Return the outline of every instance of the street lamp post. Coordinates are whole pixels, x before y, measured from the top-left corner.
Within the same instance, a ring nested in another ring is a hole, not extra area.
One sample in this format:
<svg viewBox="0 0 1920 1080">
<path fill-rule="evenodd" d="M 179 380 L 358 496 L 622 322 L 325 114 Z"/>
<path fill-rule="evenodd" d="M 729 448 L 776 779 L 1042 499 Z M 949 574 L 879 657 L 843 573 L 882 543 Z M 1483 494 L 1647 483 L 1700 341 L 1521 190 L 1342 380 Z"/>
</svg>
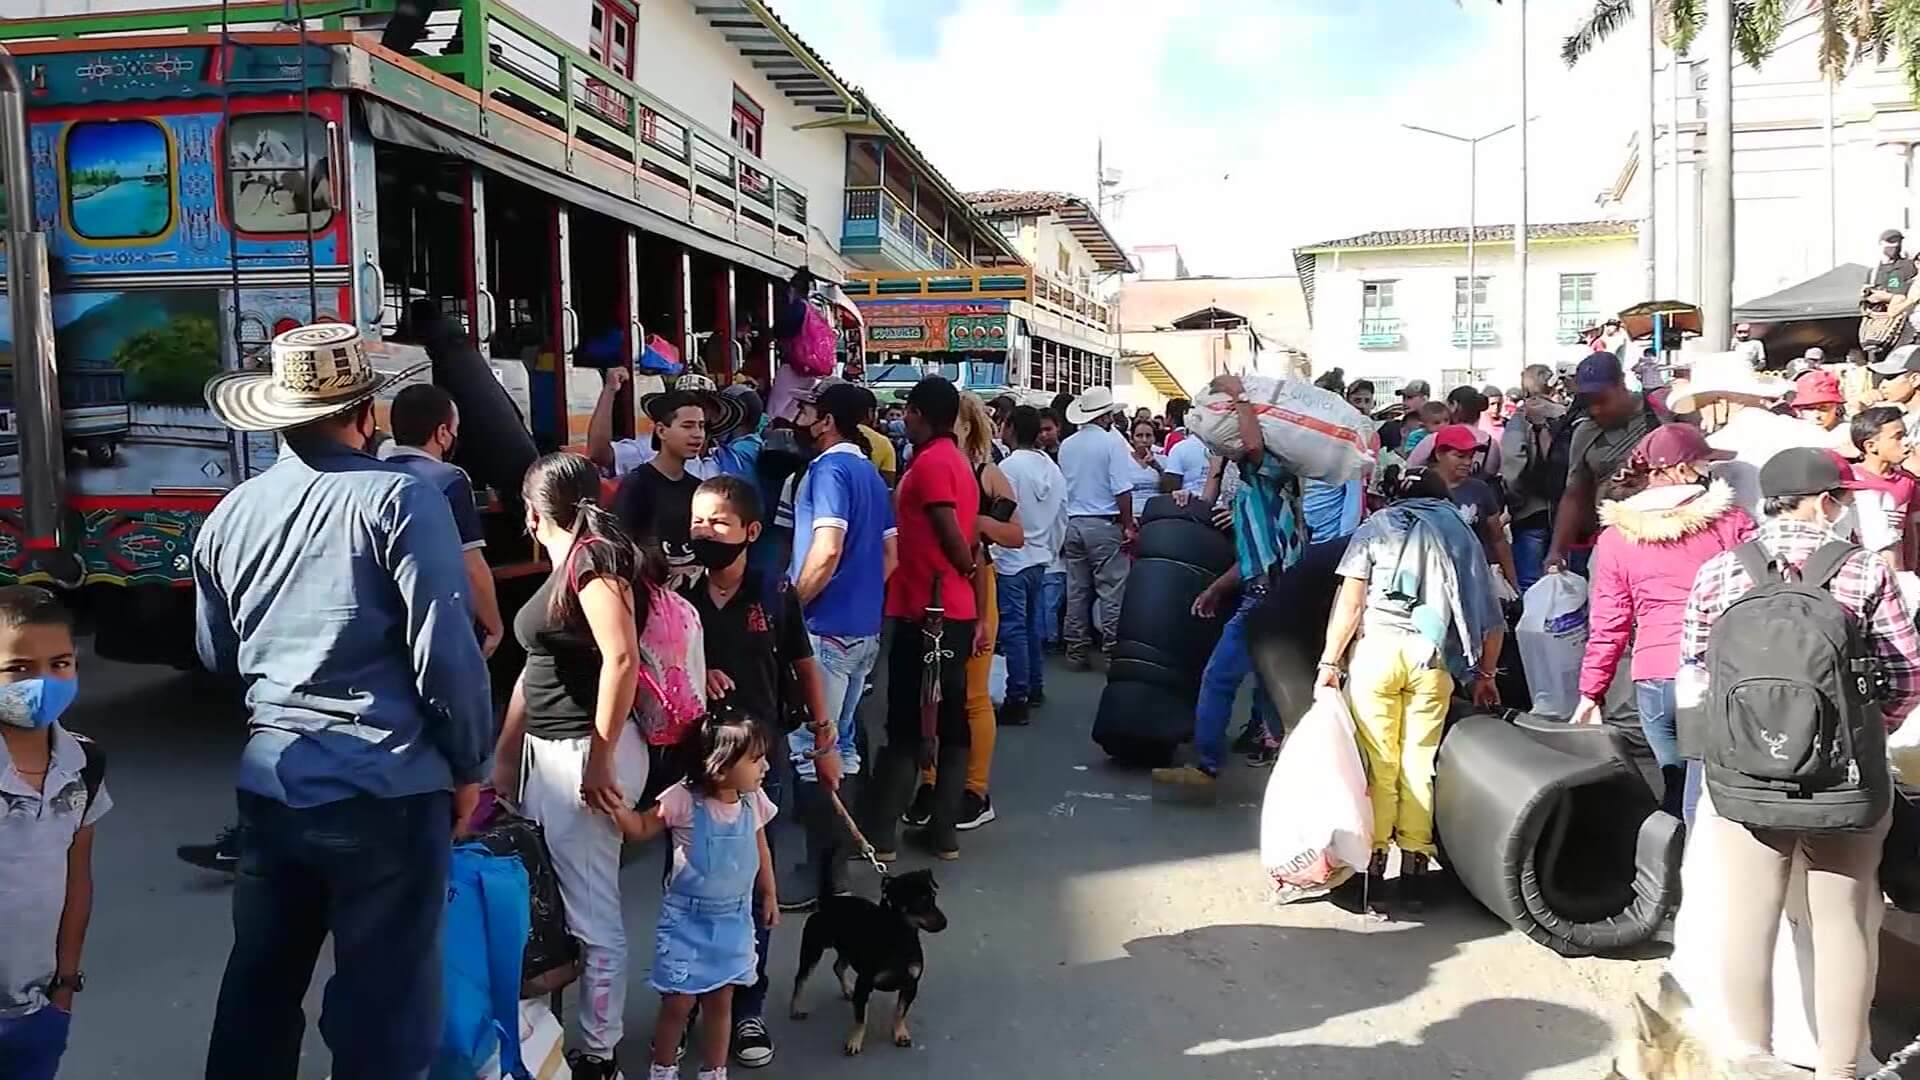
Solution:
<svg viewBox="0 0 1920 1080">
<path fill-rule="evenodd" d="M 1512 123 L 1478 136 L 1463 136 L 1411 124 L 1402 124 L 1404 128 L 1466 144 L 1469 150 L 1469 206 L 1467 236 L 1466 338 L 1468 367 L 1470 378 L 1477 382 L 1479 377 L 1475 362 L 1476 345 L 1474 323 L 1476 311 L 1477 259 L 1477 150 L 1480 143 L 1513 129 L 1518 123 Z"/>
</svg>

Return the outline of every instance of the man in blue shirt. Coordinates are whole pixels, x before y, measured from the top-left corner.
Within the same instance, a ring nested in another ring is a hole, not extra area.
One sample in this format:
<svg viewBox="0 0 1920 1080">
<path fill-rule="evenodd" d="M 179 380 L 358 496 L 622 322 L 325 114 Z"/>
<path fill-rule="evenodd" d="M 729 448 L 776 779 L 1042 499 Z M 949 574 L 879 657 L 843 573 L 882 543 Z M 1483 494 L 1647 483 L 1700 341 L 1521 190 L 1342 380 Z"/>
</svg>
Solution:
<svg viewBox="0 0 1920 1080">
<path fill-rule="evenodd" d="M 399 391 L 389 409 L 389 422 L 394 440 L 382 448 L 381 458 L 400 466 L 445 496 L 457 528 L 476 623 L 480 629 L 483 655 L 490 657 L 501 642 L 504 632 L 490 567 L 484 553 L 486 543 L 472 483 L 466 471 L 450 463 L 459 436 L 460 418 L 455 402 L 446 391 L 429 384 L 416 384 Z"/>
<path fill-rule="evenodd" d="M 827 715 L 836 722 L 844 803 L 853 801 L 846 784 L 860 773 L 862 761 L 857 737 L 858 710 L 865 681 L 877 662 L 886 582 L 897 561 L 895 524 L 889 490 L 869 458 L 858 426 L 874 406 L 870 390 L 843 382 L 820 391 L 803 391 L 795 422 L 795 435 L 815 455 L 796 485 L 791 574 L 824 683 Z M 799 782 L 797 795 L 807 821 L 809 858 L 821 896 L 849 892 L 846 871 L 850 840 L 831 805 L 818 790 L 813 763 L 803 755 L 814 746 L 812 734 L 802 729 L 789 736 Z"/>
<path fill-rule="evenodd" d="M 250 733 L 237 778 L 242 841 L 234 899 L 234 942 L 217 1005 L 207 1064 L 208 1080 L 291 1080 L 299 1066 L 303 999 L 321 943 L 330 934 L 335 968 L 320 1023 L 337 1080 L 424 1078 L 438 1046 L 441 1020 L 440 936 L 453 835 L 475 808 L 494 733 L 486 668 L 473 627 L 458 533 L 442 493 L 366 452 L 374 434 L 372 395 L 387 381 L 374 372 L 352 327 L 322 325 L 291 330 L 274 341 L 271 372 L 229 373 L 208 382 L 208 404 L 229 428 L 282 432 L 286 444 L 276 465 L 236 488 L 210 514 L 194 544 L 198 653 L 209 669 L 244 681 Z"/>
</svg>

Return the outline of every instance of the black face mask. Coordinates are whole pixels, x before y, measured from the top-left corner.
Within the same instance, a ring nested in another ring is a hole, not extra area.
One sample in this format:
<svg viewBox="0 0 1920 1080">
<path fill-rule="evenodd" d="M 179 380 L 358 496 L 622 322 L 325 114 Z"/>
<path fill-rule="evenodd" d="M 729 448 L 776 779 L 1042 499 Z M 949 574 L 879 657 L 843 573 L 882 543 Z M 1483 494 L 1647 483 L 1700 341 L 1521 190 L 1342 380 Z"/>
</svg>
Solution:
<svg viewBox="0 0 1920 1080">
<path fill-rule="evenodd" d="M 728 566 L 738 559 L 747 546 L 746 542 L 730 543 L 712 538 L 692 538 L 689 544 L 696 563 L 709 570 L 718 570 Z"/>
</svg>

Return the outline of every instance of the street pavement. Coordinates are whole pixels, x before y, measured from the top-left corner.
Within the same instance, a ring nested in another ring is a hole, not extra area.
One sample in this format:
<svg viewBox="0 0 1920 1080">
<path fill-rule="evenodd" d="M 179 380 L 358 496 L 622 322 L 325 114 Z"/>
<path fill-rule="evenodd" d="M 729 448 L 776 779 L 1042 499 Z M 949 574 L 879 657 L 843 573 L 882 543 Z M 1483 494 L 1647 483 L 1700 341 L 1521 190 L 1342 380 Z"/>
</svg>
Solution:
<svg viewBox="0 0 1920 1080">
<path fill-rule="evenodd" d="M 1633 991 L 1651 989 L 1657 966 L 1647 961 L 1563 960 L 1518 936 L 1462 896 L 1415 922 L 1370 923 L 1329 903 L 1274 906 L 1257 859 L 1258 806 L 1265 772 L 1234 765 L 1213 807 L 1154 804 L 1147 775 L 1110 765 L 1088 736 L 1103 677 L 1054 668 L 1047 703 L 1029 729 L 1001 729 L 992 788 L 999 820 L 963 836 L 961 861 L 935 865 L 950 929 L 923 939 L 928 967 L 913 1015 L 914 1048 L 896 1049 L 886 1035 L 891 999 L 877 995 L 864 1057 L 840 1055 L 851 1012 L 822 976 L 808 988 L 812 1019 L 792 1023 L 785 1012 L 803 916 L 788 916 L 775 933 L 769 1020 L 779 1048 L 766 1077 L 884 1077 L 895 1080 L 1115 1077 L 1190 1078 L 1585 1078 L 1603 1075 Z M 173 846 L 209 838 L 232 815 L 231 768 L 244 735 L 237 704 L 192 677 L 85 658 L 72 726 L 104 745 L 115 811 L 102 821 L 95 851 L 96 906 L 64 1078 L 185 1080 L 198 1075 L 230 935 L 227 881 L 176 862 Z M 623 1055 L 629 1076 L 643 1073 L 655 1000 L 645 985 L 658 895 L 658 855 L 630 858 L 624 878 L 633 983 Z M 303 1080 L 327 1075 L 327 1055 L 315 1029 L 325 960 L 309 997 Z M 860 888 L 872 895 L 873 874 L 860 870 Z M 904 867 L 929 864 L 908 850 Z"/>
</svg>

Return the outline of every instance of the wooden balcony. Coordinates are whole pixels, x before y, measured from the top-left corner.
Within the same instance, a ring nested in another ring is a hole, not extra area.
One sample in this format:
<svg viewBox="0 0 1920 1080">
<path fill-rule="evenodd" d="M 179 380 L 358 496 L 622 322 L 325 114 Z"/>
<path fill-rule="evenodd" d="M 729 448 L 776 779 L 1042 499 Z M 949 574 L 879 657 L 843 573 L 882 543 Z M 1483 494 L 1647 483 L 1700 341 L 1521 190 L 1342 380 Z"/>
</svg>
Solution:
<svg viewBox="0 0 1920 1080">
<path fill-rule="evenodd" d="M 846 189 L 841 251 L 847 255 L 876 254 L 900 265 L 903 270 L 954 270 L 968 268 L 969 260 L 890 192 L 882 187 L 851 187 Z"/>
<path fill-rule="evenodd" d="M 889 299 L 987 299 L 1034 300 L 1035 282 L 1031 269 L 1025 266 L 995 268 L 967 267 L 951 271 L 852 271 L 844 288 L 849 297 L 855 301 Z"/>
<path fill-rule="evenodd" d="M 1476 346 L 1496 344 L 1498 340 L 1494 317 L 1490 315 L 1476 315 L 1470 318 L 1464 315 L 1456 315 L 1453 320 L 1452 343 L 1457 346 L 1464 346 L 1470 342 Z"/>
<path fill-rule="evenodd" d="M 1586 331 L 1598 325 L 1604 317 L 1596 311 L 1561 311 L 1558 316 L 1556 330 L 1556 342 L 1563 344 L 1579 344 L 1584 338 Z"/>
</svg>

